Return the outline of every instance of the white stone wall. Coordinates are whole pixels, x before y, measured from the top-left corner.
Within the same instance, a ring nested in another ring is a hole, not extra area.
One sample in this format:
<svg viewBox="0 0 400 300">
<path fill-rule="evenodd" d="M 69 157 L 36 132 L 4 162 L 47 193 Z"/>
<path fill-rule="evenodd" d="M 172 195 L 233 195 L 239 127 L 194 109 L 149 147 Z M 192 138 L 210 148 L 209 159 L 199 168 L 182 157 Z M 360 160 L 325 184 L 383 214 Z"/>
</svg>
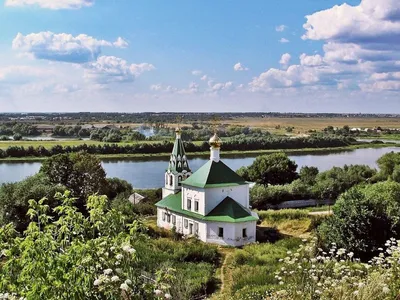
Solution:
<svg viewBox="0 0 400 300">
<path fill-rule="evenodd" d="M 173 223 L 173 219 L 175 216 L 175 226 L 177 231 L 185 235 L 191 235 L 196 236 L 202 241 L 206 242 L 207 231 L 205 222 L 202 222 L 198 220 L 187 218 L 181 215 L 167 210 L 162 208 L 157 208 L 157 226 L 171 231 L 174 225 Z M 167 215 L 163 220 L 163 213 L 169 214 L 170 216 L 169 223 Z M 192 228 L 192 233 L 190 232 Z"/>
<path fill-rule="evenodd" d="M 242 246 L 256 241 L 256 221 L 250 221 L 252 222 L 234 223 L 208 222 L 207 227 L 207 237 L 206 242 L 211 243 L 223 245 L 236 246 Z M 219 227 L 224 228 L 224 237 L 218 237 Z M 246 228 L 246 233 L 247 237 L 243 237 L 243 229 Z"/>
<path fill-rule="evenodd" d="M 197 213 L 204 216 L 205 214 L 205 190 L 201 188 L 191 187 L 186 186 L 182 187 L 182 195 L 183 193 L 182 202 L 182 208 L 185 210 L 189 210 L 187 206 L 188 202 L 188 199 L 191 199 L 191 207 L 190 211 Z M 199 205 L 199 208 L 197 212 L 195 209 L 195 201 L 198 201 Z"/>
<path fill-rule="evenodd" d="M 206 215 L 210 212 L 221 202 L 228 196 L 230 197 L 242 205 L 247 208 L 249 207 L 249 184 L 244 185 L 213 188 L 207 188 L 205 191 L 205 200 L 206 198 L 204 214 Z"/>
</svg>

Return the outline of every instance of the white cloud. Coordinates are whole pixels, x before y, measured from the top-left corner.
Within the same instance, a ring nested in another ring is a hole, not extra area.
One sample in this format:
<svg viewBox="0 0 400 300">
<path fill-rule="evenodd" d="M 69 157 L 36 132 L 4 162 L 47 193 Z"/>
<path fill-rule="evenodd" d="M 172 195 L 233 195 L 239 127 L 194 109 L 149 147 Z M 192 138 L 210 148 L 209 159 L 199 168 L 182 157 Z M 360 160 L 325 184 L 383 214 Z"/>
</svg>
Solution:
<svg viewBox="0 0 400 300">
<path fill-rule="evenodd" d="M 44 77 L 49 77 L 55 75 L 55 71 L 49 68 L 42 68 L 30 66 L 22 65 L 12 65 L 5 67 L 0 67 L 0 81 L 5 82 L 23 82 L 29 79 L 40 79 Z"/>
<path fill-rule="evenodd" d="M 400 2 L 396 0 L 362 0 L 358 6 L 351 6 L 347 4 L 337 5 L 329 9 L 315 13 L 306 17 L 307 21 L 304 27 L 307 30 L 302 39 L 323 40 L 333 40 L 347 43 L 352 42 L 365 44 L 384 43 L 391 43 L 400 37 Z"/>
<path fill-rule="evenodd" d="M 102 47 L 114 47 L 113 43 L 105 40 L 99 40 L 85 34 L 74 36 L 70 34 L 63 33 L 57 34 L 50 32 L 41 32 L 25 35 L 18 33 L 12 43 L 12 49 L 33 55 L 37 59 L 43 59 L 53 61 L 58 61 L 74 63 L 84 63 L 92 61 L 95 61 L 100 54 Z M 123 45 L 123 39 L 115 41 L 119 45 Z"/>
<path fill-rule="evenodd" d="M 288 53 L 286 53 L 282 55 L 280 60 L 279 63 L 284 66 L 286 66 L 290 63 L 291 57 L 292 56 Z"/>
<path fill-rule="evenodd" d="M 192 73 L 192 75 L 197 76 L 199 76 L 203 74 L 204 73 L 200 70 L 194 70 L 190 73 Z"/>
<path fill-rule="evenodd" d="M 278 25 L 280 26 L 276 26 L 275 30 L 278 32 L 282 32 L 286 30 L 288 27 L 285 25 Z"/>
<path fill-rule="evenodd" d="M 326 10 L 318 12 L 308 16 L 304 27 L 306 31 L 302 38 L 312 40 L 321 40 L 325 43 L 323 47 L 324 54 L 308 55 L 304 53 L 300 56 L 300 65 L 290 65 L 290 57 L 286 55 L 281 58 L 280 62 L 287 70 L 270 69 L 262 73 L 250 83 L 251 90 L 263 90 L 267 91 L 278 88 L 282 89 L 305 88 L 321 89 L 332 88 L 353 91 L 359 89 L 363 92 L 382 91 L 400 91 L 399 85 L 400 79 L 400 43 L 400 1 L 394 0 L 362 0 L 358 6 L 351 6 L 346 4 L 338 5 Z"/>
<path fill-rule="evenodd" d="M 233 66 L 233 69 L 236 71 L 247 71 L 250 69 L 246 67 L 239 62 L 237 63 Z"/>
<path fill-rule="evenodd" d="M 89 7 L 94 4 L 95 0 L 5 0 L 5 6 L 16 7 L 35 5 L 43 8 L 55 10 L 64 9 L 79 9 L 83 7 Z"/>
<path fill-rule="evenodd" d="M 203 75 L 200 79 L 203 81 L 205 81 L 209 78 L 208 77 L 207 75 Z"/>
<path fill-rule="evenodd" d="M 281 43 L 289 43 L 290 41 L 289 40 L 285 38 L 282 38 L 278 41 Z"/>
<path fill-rule="evenodd" d="M 222 83 L 214 83 L 213 81 L 209 81 L 208 84 L 212 92 L 217 92 L 225 90 L 229 90 L 233 88 L 233 82 L 230 81 Z"/>
<path fill-rule="evenodd" d="M 153 70 L 156 68 L 151 64 L 147 63 L 135 64 L 130 64 L 126 61 L 120 58 L 112 56 L 99 56 L 97 61 L 93 62 L 83 65 L 85 69 L 85 78 L 99 83 L 104 84 L 115 82 L 130 82 L 140 75 L 144 72 Z"/>
<path fill-rule="evenodd" d="M 322 56 L 318 54 L 309 56 L 304 53 L 300 55 L 300 64 L 306 66 L 319 66 L 323 64 L 323 58 Z"/>
<path fill-rule="evenodd" d="M 373 92 L 392 91 L 396 91 L 400 90 L 400 81 L 389 80 L 387 81 L 379 81 L 372 83 L 361 83 L 359 86 L 362 91 L 367 92 Z"/>
<path fill-rule="evenodd" d="M 125 48 L 129 46 L 127 45 L 129 45 L 127 41 L 120 37 L 118 37 L 116 41 L 112 44 L 116 47 L 119 48 Z"/>
</svg>

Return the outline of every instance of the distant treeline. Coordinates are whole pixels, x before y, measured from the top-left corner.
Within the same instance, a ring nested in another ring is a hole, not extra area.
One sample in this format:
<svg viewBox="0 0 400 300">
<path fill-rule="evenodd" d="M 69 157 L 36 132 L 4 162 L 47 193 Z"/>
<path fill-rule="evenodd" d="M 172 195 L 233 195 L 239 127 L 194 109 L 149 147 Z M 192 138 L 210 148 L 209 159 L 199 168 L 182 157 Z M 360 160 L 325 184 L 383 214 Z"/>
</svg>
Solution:
<svg viewBox="0 0 400 300">
<path fill-rule="evenodd" d="M 152 112 L 134 113 L 121 113 L 105 112 L 101 113 L 93 112 L 81 112 L 77 113 L 0 113 L 0 121 L 29 121 L 38 122 L 47 121 L 54 122 L 74 120 L 87 123 L 100 121 L 123 122 L 137 122 L 141 123 L 146 122 L 163 122 L 176 123 L 178 119 L 183 118 L 184 122 L 201 121 L 211 121 L 216 119 L 225 120 L 233 118 L 262 118 L 266 117 L 285 118 L 334 118 L 343 117 L 372 118 L 396 118 L 400 117 L 398 114 L 356 114 L 352 113 L 348 114 L 344 113 L 290 113 L 268 112 L 260 112 L 238 113 L 231 112 L 219 113 L 180 113 L 166 112 L 156 113 Z"/>
<path fill-rule="evenodd" d="M 46 148 L 42 146 L 35 147 L 11 146 L 4 150 L 0 149 L 0 158 L 15 157 L 47 157 L 57 154 L 84 151 L 93 154 L 145 154 L 170 153 L 173 147 L 173 142 L 163 142 L 161 143 L 120 144 L 89 145 L 85 144 L 74 146 L 65 146 L 57 145 L 50 148 Z M 315 136 L 299 138 L 277 137 L 269 136 L 262 138 L 252 138 L 238 137 L 232 138 L 224 142 L 223 147 L 223 151 L 241 151 L 271 149 L 290 149 L 313 148 L 317 148 L 340 147 L 349 145 L 356 142 L 353 138 L 346 137 Z M 210 146 L 207 142 L 197 145 L 190 142 L 185 142 L 185 148 L 188 153 L 209 151 Z"/>
</svg>

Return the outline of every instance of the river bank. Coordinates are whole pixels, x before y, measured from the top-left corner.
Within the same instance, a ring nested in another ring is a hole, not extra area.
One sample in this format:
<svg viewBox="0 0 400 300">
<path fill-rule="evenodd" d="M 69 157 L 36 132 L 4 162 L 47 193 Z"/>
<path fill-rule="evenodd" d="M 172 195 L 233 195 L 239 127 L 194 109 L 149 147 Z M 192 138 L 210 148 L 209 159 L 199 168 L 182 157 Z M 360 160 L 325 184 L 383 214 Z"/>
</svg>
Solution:
<svg viewBox="0 0 400 300">
<path fill-rule="evenodd" d="M 221 157 L 241 157 L 269 154 L 279 152 L 284 152 L 289 155 L 301 153 L 304 154 L 316 154 L 320 153 L 321 155 L 331 153 L 347 151 L 352 151 L 357 149 L 374 148 L 396 147 L 400 147 L 400 145 L 392 144 L 376 144 L 367 143 L 363 144 L 359 144 L 342 147 L 314 148 L 284 149 L 271 149 L 248 151 L 221 151 Z M 125 160 L 137 161 L 153 159 L 164 159 L 169 157 L 171 153 L 150 153 L 146 154 L 140 153 L 135 154 L 101 154 L 97 155 L 100 159 L 105 161 L 120 160 Z M 0 158 L 0 162 L 39 162 L 44 160 L 48 157 L 40 157 L 31 156 L 27 157 L 12 157 Z M 188 152 L 187 155 L 194 158 L 199 157 L 205 157 L 209 156 L 209 151 L 202 152 Z"/>
</svg>

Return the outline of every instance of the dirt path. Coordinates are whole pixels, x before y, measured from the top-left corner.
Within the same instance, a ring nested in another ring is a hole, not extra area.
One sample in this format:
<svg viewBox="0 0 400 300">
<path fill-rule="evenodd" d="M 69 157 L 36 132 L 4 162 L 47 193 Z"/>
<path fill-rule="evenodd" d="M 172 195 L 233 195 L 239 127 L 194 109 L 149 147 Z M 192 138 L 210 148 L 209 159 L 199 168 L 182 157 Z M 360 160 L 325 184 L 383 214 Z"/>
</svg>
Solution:
<svg viewBox="0 0 400 300">
<path fill-rule="evenodd" d="M 231 265 L 233 257 L 233 253 L 234 253 L 236 249 L 232 248 L 220 248 L 220 252 L 222 255 L 224 259 L 222 265 L 220 269 L 220 279 L 221 283 L 220 290 L 216 293 L 214 293 L 213 298 L 212 296 L 211 300 L 218 300 L 227 299 L 230 294 L 230 290 L 232 282 L 232 267 Z"/>
</svg>

